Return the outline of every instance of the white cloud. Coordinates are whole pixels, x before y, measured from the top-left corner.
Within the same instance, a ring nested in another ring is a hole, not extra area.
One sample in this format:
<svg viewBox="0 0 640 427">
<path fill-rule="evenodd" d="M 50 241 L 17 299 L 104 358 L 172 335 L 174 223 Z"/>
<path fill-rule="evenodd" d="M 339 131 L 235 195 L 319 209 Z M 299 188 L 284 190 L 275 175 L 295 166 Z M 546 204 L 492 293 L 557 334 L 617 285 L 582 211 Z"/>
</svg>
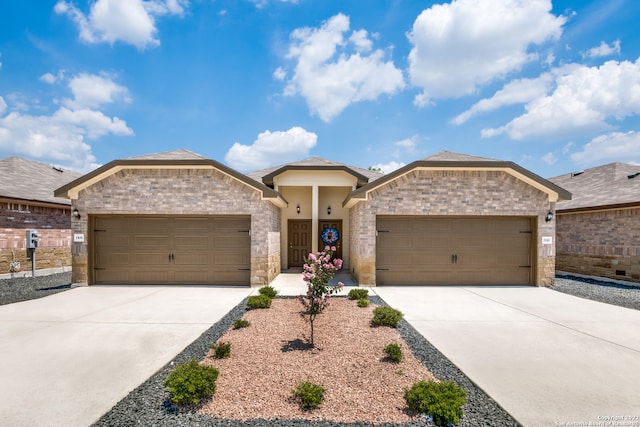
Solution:
<svg viewBox="0 0 640 427">
<path fill-rule="evenodd" d="M 478 87 L 504 77 L 511 72 L 519 70 L 523 65 L 538 58 L 538 54 L 529 52 L 530 45 L 539 45 L 549 40 L 558 39 L 566 19 L 552 15 L 550 0 L 455 0 L 451 3 L 435 5 L 423 11 L 416 19 L 408 37 L 413 46 L 409 56 L 409 72 L 412 84 L 424 90 L 414 101 L 415 105 L 423 106 L 429 104 L 432 98 L 458 97 L 474 93 Z"/>
<path fill-rule="evenodd" d="M 67 14 L 75 23 L 78 28 L 80 39 L 88 43 L 106 42 L 112 44 L 118 41 L 134 45 L 139 49 L 143 49 L 149 46 L 156 46 L 161 43 L 156 37 L 157 29 L 155 23 L 155 16 L 172 15 L 180 15 L 184 14 L 184 9 L 188 4 L 188 0 L 167 0 L 163 1 L 155 0 L 148 1 L 138 0 L 98 0 L 91 4 L 88 16 L 73 4 L 64 0 L 59 0 L 53 10 L 58 14 Z"/>
<path fill-rule="evenodd" d="M 63 100 L 65 105 L 72 108 L 80 108 L 89 107 L 94 108 L 106 103 L 111 103 L 118 99 L 126 102 L 130 102 L 129 93 L 127 88 L 116 83 L 106 75 L 101 76 L 93 74 L 82 73 L 73 77 L 68 84 L 74 97 L 72 100 L 68 99 Z"/>
<path fill-rule="evenodd" d="M 87 91 L 72 87 L 70 82 L 69 88 L 79 97 L 73 100 L 64 100 L 66 105 L 59 108 L 51 115 L 36 115 L 25 112 L 30 109 L 22 105 L 22 100 L 9 108 L 3 98 L 0 96 L 0 150 L 43 160 L 76 170 L 87 172 L 97 166 L 95 157 L 88 142 L 109 134 L 121 136 L 132 135 L 133 131 L 127 125 L 125 121 L 116 117 L 109 117 L 102 112 L 92 108 L 104 102 L 113 102 L 115 98 L 90 96 Z M 32 103 L 38 104 L 38 100 L 32 100 Z M 72 82 L 80 76 L 72 77 Z"/>
<path fill-rule="evenodd" d="M 534 79 L 529 79 L 525 78 L 511 81 L 489 98 L 485 98 L 479 101 L 467 110 L 451 120 L 452 124 L 459 125 L 465 122 L 472 117 L 478 114 L 489 112 L 508 105 L 527 103 L 528 102 L 546 95 L 550 88 L 554 78 L 548 72 Z"/>
<path fill-rule="evenodd" d="M 550 152 L 548 153 L 542 157 L 542 160 L 549 165 L 552 165 L 556 163 L 558 159 L 552 152 Z"/>
<path fill-rule="evenodd" d="M 273 76 L 276 80 L 283 81 L 286 77 L 287 73 L 286 72 L 282 67 L 279 67 L 274 71 Z"/>
<path fill-rule="evenodd" d="M 405 164 L 405 163 L 395 161 L 391 161 L 385 164 L 378 164 L 371 166 L 374 168 L 379 168 L 382 172 L 383 173 L 389 173 L 394 171 L 406 165 Z"/>
<path fill-rule="evenodd" d="M 587 53 L 582 54 L 583 58 L 592 58 L 608 56 L 621 53 L 620 41 L 619 39 L 614 41 L 612 45 L 607 44 L 606 42 L 602 41 L 600 45 L 596 47 L 591 48 Z"/>
<path fill-rule="evenodd" d="M 254 3 L 257 8 L 262 8 L 269 4 L 269 3 L 275 1 L 273 0 L 249 0 Z M 297 4 L 300 0 L 277 0 L 278 2 L 285 3 Z"/>
<path fill-rule="evenodd" d="M 232 167 L 244 171 L 262 169 L 280 163 L 285 163 L 308 156 L 309 151 L 317 144 L 317 135 L 300 127 L 294 127 L 285 132 L 281 131 L 271 132 L 267 130 L 259 135 L 252 145 L 244 145 L 237 142 L 230 148 L 225 157 L 225 162 Z"/>
<path fill-rule="evenodd" d="M 532 100 L 525 105 L 526 112 L 503 126 L 496 128 L 482 129 L 482 137 L 490 137 L 506 133 L 512 138 L 518 140 L 528 138 L 548 138 L 574 136 L 600 130 L 611 128 L 610 119 L 620 120 L 628 116 L 640 114 L 640 58 L 634 63 L 627 61 L 609 61 L 598 67 L 575 66 L 567 67 L 557 73 L 552 93 Z"/>
<path fill-rule="evenodd" d="M 630 131 L 625 133 L 621 132 L 615 132 L 599 136 L 593 139 L 583 147 L 581 151 L 571 154 L 571 159 L 580 166 L 588 166 L 616 161 L 629 163 L 630 162 L 640 162 L 640 132 Z"/>
<path fill-rule="evenodd" d="M 352 103 L 367 100 L 374 100 L 384 94 L 392 94 L 405 87 L 402 72 L 390 61 L 385 61 L 385 53 L 381 50 L 371 51 L 372 42 L 364 30 L 354 31 L 345 41 L 345 34 L 349 31 L 350 25 L 349 18 L 341 13 L 326 21 L 318 28 L 298 28 L 291 33 L 292 40 L 287 57 L 296 61 L 294 75 L 288 81 L 284 93 L 288 96 L 299 94 L 304 97 L 312 113 L 318 115 L 324 122 L 329 122 Z M 362 55 L 370 51 L 370 55 Z"/>
<path fill-rule="evenodd" d="M 45 73 L 38 79 L 46 83 L 51 84 L 55 83 L 57 79 L 56 78 L 52 73 Z"/>
</svg>

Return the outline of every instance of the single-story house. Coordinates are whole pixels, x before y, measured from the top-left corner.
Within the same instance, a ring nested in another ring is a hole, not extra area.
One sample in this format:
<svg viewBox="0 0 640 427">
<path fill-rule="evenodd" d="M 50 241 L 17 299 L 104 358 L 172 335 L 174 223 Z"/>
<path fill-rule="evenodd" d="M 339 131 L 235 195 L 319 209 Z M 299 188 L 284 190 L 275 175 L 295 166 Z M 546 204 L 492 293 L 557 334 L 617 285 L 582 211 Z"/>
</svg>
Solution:
<svg viewBox="0 0 640 427">
<path fill-rule="evenodd" d="M 557 271 L 604 277 L 612 279 L 640 282 L 640 165 L 620 163 L 611 163 L 605 165 L 563 175 L 549 179 L 554 183 L 570 191 L 573 195 L 572 200 L 559 202 L 557 206 Z"/>
<path fill-rule="evenodd" d="M 483 284 L 552 285 L 555 271 L 555 204 L 571 197 L 569 192 L 513 163 L 447 152 L 443 152 L 414 162 L 386 175 L 320 158 L 311 158 L 244 175 L 223 164 L 183 149 L 170 152 L 116 160 L 56 190 L 54 196 L 70 198 L 76 216 L 73 220 L 73 282 L 90 284 L 145 283 L 264 285 L 270 283 L 282 270 L 301 266 L 308 253 L 322 248 L 327 243 L 334 245 L 348 270 L 361 285 Z"/>
<path fill-rule="evenodd" d="M 83 175 L 72 171 L 17 157 L 0 158 L 0 274 L 21 271 L 31 271 L 31 251 L 26 244 L 26 230 L 36 230 L 39 235 L 38 247 L 36 251 L 36 265 L 37 269 L 71 266 L 71 201 L 67 198 L 58 198 L 53 195 L 55 189 Z"/>
</svg>

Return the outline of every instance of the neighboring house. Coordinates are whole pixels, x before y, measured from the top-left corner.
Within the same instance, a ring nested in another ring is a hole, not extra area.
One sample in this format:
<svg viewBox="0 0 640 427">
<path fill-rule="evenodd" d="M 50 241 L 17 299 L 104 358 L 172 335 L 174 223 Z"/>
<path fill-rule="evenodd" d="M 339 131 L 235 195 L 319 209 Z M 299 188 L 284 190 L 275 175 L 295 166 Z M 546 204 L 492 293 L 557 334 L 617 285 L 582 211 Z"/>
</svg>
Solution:
<svg viewBox="0 0 640 427">
<path fill-rule="evenodd" d="M 552 182 L 572 192 L 573 200 L 561 202 L 557 206 L 557 270 L 565 272 L 597 276 L 630 281 L 640 282 L 640 165 L 616 163 L 601 166 L 552 178 Z"/>
<path fill-rule="evenodd" d="M 555 202 L 570 199 L 570 193 L 513 163 L 445 152 L 417 161 L 386 175 L 315 157 L 245 175 L 215 161 L 185 150 L 116 160 L 56 190 L 55 196 L 69 198 L 80 217 L 72 220 L 73 233 L 84 236 L 83 242 L 73 243 L 73 282 L 90 284 L 135 283 L 219 284 L 260 286 L 271 282 L 283 269 L 301 266 L 307 254 L 331 243 L 355 279 L 362 285 L 429 284 L 500 284 L 551 285 L 555 272 L 555 221 L 548 216 L 555 211 Z"/>
<path fill-rule="evenodd" d="M 0 274 L 24 270 L 31 271 L 31 250 L 26 248 L 26 230 L 37 230 L 40 237 L 36 255 L 36 269 L 71 266 L 71 202 L 67 199 L 54 197 L 53 193 L 55 189 L 81 176 L 79 173 L 16 157 L 0 158 Z"/>
</svg>

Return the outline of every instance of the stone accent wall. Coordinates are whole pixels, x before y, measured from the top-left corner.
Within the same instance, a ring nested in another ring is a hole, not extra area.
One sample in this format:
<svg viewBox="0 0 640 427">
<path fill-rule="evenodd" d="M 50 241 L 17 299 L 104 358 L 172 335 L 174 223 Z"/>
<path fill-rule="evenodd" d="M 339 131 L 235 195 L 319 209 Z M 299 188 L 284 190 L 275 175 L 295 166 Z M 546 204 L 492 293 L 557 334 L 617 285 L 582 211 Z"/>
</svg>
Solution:
<svg viewBox="0 0 640 427">
<path fill-rule="evenodd" d="M 441 171 L 415 170 L 369 193 L 369 200 L 360 202 L 351 209 L 351 251 L 352 273 L 357 278 L 367 284 L 375 284 L 375 266 L 376 244 L 376 215 L 472 216 L 525 216 L 537 218 L 534 233 L 536 243 L 534 251 L 537 256 L 534 284 L 541 286 L 550 286 L 554 280 L 555 245 L 542 245 L 542 236 L 555 237 L 555 221 L 545 222 L 544 218 L 549 210 L 553 209 L 545 193 L 504 172 L 496 171 Z"/>
<path fill-rule="evenodd" d="M 71 266 L 71 234 L 70 207 L 53 208 L 20 204 L 17 210 L 12 203 L 0 203 L 0 274 L 12 272 L 11 265 L 12 261 L 20 262 L 20 271 L 31 271 L 31 250 L 26 248 L 26 230 L 32 229 L 38 231 L 40 238 L 38 247 L 36 251 L 36 268 L 41 269 L 67 266 Z"/>
<path fill-rule="evenodd" d="M 235 179 L 214 169 L 125 169 L 81 191 L 78 200 L 73 200 L 73 206 L 79 210 L 81 218 L 72 222 L 73 232 L 90 236 L 87 220 L 89 216 L 103 214 L 158 215 L 249 215 L 251 219 L 251 286 L 260 286 L 270 282 L 279 273 L 280 261 L 280 246 L 272 244 L 275 238 L 279 242 L 280 209 L 270 202 L 261 199 L 261 192 L 249 187 Z M 87 238 L 84 243 L 74 243 L 72 251 L 73 257 L 73 270 L 72 279 L 74 283 L 89 283 L 88 260 L 90 243 Z"/>
<path fill-rule="evenodd" d="M 640 208 L 626 209 L 565 214 L 559 213 L 557 217 L 557 269 L 566 272 L 597 276 L 628 281 L 640 282 Z"/>
</svg>

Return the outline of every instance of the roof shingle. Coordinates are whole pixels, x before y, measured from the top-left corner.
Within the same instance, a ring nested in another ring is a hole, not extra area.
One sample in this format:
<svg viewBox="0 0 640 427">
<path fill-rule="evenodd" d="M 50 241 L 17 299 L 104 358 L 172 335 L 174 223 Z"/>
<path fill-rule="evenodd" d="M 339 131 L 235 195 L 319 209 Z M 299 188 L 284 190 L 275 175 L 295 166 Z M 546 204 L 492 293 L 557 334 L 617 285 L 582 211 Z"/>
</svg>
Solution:
<svg viewBox="0 0 640 427">
<path fill-rule="evenodd" d="M 49 165 L 17 157 L 9 157 L 0 160 L 0 197 L 11 198 L 33 201 L 70 205 L 70 200 L 54 197 L 54 190 L 82 176 L 82 174 L 74 171 L 60 168 L 55 168 Z"/>
<path fill-rule="evenodd" d="M 552 182 L 570 191 L 573 195 L 572 200 L 558 203 L 557 210 L 591 208 L 636 203 L 640 204 L 640 175 L 632 176 L 640 171 L 640 165 L 620 163 L 611 163 L 605 165 L 563 175 L 548 179 Z"/>
</svg>

